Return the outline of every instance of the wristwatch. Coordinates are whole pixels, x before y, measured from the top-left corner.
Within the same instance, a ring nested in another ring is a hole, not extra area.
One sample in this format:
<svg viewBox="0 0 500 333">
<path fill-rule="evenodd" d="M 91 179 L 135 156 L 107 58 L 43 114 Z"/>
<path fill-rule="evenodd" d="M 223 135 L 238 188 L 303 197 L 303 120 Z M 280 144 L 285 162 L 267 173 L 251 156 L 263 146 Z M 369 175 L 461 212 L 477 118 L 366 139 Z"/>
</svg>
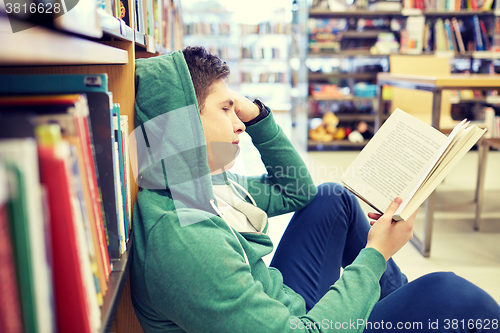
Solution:
<svg viewBox="0 0 500 333">
<path fill-rule="evenodd" d="M 269 113 L 269 110 L 267 106 L 265 106 L 263 102 L 259 99 L 254 99 L 253 103 L 259 108 L 260 112 L 258 116 L 251 120 L 247 122 L 244 122 L 245 126 L 249 126 L 254 124 L 267 117 Z"/>
</svg>

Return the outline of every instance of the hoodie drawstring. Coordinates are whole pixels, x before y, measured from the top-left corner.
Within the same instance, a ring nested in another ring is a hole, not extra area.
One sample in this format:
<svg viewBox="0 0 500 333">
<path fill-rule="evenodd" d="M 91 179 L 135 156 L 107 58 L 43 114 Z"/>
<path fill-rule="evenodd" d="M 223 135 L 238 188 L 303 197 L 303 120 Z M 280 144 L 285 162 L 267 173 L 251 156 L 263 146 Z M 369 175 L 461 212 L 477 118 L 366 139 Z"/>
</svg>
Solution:
<svg viewBox="0 0 500 333">
<path fill-rule="evenodd" d="M 226 220 L 222 213 L 219 209 L 215 203 L 214 199 L 210 199 L 210 203 L 215 211 L 227 225 L 230 229 L 236 239 L 240 245 L 243 251 L 245 262 L 248 265 L 250 265 L 249 262 L 247 255 L 244 249 L 242 244 L 236 234 L 234 230 L 229 224 Z"/>
<path fill-rule="evenodd" d="M 238 194 L 242 200 L 245 200 L 234 187 L 235 186 L 237 187 L 248 196 L 254 206 L 258 206 L 253 198 L 245 188 L 236 182 L 230 179 L 228 179 L 230 183 L 229 185 L 233 188 L 234 192 Z"/>
</svg>

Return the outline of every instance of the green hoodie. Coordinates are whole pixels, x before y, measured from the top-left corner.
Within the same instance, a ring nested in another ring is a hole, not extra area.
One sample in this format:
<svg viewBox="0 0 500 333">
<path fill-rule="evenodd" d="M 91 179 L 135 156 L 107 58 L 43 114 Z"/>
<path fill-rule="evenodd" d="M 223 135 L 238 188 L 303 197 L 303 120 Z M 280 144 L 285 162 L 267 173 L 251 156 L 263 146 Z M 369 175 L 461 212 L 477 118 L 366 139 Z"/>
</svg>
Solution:
<svg viewBox="0 0 500 333">
<path fill-rule="evenodd" d="M 384 257 L 375 249 L 363 249 L 353 263 L 345 268 L 342 276 L 307 314 L 304 299 L 284 284 L 281 273 L 277 269 L 267 267 L 261 258 L 272 252 L 273 244 L 266 233 L 234 233 L 212 208 L 214 198 L 212 184 L 225 184 L 230 179 L 245 187 L 261 209 L 270 217 L 297 210 L 305 206 L 313 199 L 315 187 L 304 163 L 270 113 L 267 117 L 246 129 L 259 153 L 268 173 L 264 175 L 249 177 L 226 173 L 212 177 L 207 162 L 206 148 L 194 90 L 186 63 L 181 50 L 172 54 L 136 61 L 135 139 L 138 147 L 138 169 L 134 170 L 140 188 L 134 210 L 131 275 L 132 301 L 139 320 L 145 332 L 240 332 L 244 333 L 287 332 L 302 332 L 363 331 L 362 320 L 366 320 L 380 295 L 379 280 L 386 267 Z"/>
</svg>

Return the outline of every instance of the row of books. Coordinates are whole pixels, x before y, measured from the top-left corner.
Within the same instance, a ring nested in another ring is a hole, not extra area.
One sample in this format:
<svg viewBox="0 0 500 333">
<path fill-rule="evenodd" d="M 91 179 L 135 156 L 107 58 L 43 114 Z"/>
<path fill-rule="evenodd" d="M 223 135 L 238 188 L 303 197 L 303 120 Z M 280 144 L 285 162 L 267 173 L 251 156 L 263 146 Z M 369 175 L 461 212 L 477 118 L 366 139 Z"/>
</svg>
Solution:
<svg viewBox="0 0 500 333">
<path fill-rule="evenodd" d="M 185 22 L 184 27 L 184 35 L 217 35 L 221 36 L 239 35 L 262 34 L 286 34 L 291 32 L 291 28 L 289 24 L 281 22 L 273 22 L 269 21 L 258 24 L 244 24 L 230 23 L 225 20 L 218 22 L 208 22 L 206 20 L 191 22 Z"/>
<path fill-rule="evenodd" d="M 241 72 L 241 82 L 244 83 L 287 83 L 287 74 L 282 72 L 267 72 L 257 73 Z"/>
<path fill-rule="evenodd" d="M 427 11 L 458 11 L 462 10 L 477 11 L 487 11 L 492 9 L 493 4 L 494 0 L 403 0 L 403 11 L 409 9 L 417 9 Z"/>
<path fill-rule="evenodd" d="M 67 332 L 97 332 L 102 322 L 100 307 L 108 288 L 108 279 L 113 268 L 112 261 L 126 251 L 131 229 L 132 210 L 128 144 L 128 117 L 120 114 L 120 107 L 112 99 L 106 74 L 91 75 L 1 75 L 0 82 L 0 201 L 0 241 L 2 245 L 0 259 L 3 288 L 9 290 L 8 297 L 1 296 L 0 305 L 0 325 L 8 325 L 1 332 L 52 332 L 56 331 Z"/>
<path fill-rule="evenodd" d="M 430 20 L 426 20 L 424 16 L 413 16 L 408 18 L 406 27 L 401 34 L 401 53 L 406 54 L 419 54 L 424 51 L 447 52 L 453 52 L 462 54 L 475 51 L 495 51 L 500 48 L 496 38 L 491 39 L 489 31 L 493 30 L 490 27 L 492 21 L 486 21 L 475 15 L 470 18 L 462 19 L 453 18 L 449 19 L 444 19 L 439 18 L 434 21 Z M 500 25 L 499 18 L 495 18 L 495 27 Z"/>
<path fill-rule="evenodd" d="M 168 50 L 172 50 L 179 49 L 182 45 L 182 25 L 179 8 L 178 0 L 135 0 L 135 8 L 132 16 L 133 20 L 130 23 L 130 27 L 143 34 L 154 38 L 156 44 Z"/>
<path fill-rule="evenodd" d="M 184 35 L 219 35 L 217 36 L 223 35 L 228 36 L 233 33 L 237 34 L 239 32 L 236 24 L 232 24 L 227 22 L 185 22 L 184 25 Z"/>
</svg>

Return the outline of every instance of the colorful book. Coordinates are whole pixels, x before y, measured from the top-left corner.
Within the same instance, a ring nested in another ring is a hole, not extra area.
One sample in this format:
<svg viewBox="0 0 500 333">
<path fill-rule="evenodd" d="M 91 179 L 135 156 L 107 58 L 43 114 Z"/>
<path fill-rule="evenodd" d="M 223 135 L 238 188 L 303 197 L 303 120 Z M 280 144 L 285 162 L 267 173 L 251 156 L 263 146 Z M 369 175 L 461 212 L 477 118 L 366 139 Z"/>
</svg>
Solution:
<svg viewBox="0 0 500 333">
<path fill-rule="evenodd" d="M 119 247 L 119 233 L 117 229 L 117 203 L 114 180 L 114 164 L 113 157 L 114 135 L 112 131 L 112 98 L 108 91 L 108 79 L 107 74 L 93 74 L 89 75 L 79 74 L 71 75 L 0 75 L 0 94 L 35 94 L 74 93 L 85 93 L 89 104 L 90 128 L 93 143 L 92 147 L 96 146 L 101 148 L 93 151 L 96 163 L 96 179 L 98 190 L 99 205 L 101 205 L 101 215 L 102 223 L 98 225 L 100 232 L 100 242 L 106 266 L 107 276 L 110 272 L 110 258 L 119 258 L 120 254 Z"/>
<path fill-rule="evenodd" d="M 456 48 L 454 44 L 454 40 L 451 28 L 451 24 L 449 19 L 445 19 L 444 23 L 444 27 L 445 35 L 447 41 L 448 46 L 447 50 L 450 51 L 455 51 Z"/>
<path fill-rule="evenodd" d="M 130 223 L 129 227 L 131 230 L 132 224 L 132 204 L 131 195 L 130 172 L 130 168 L 131 160 L 130 162 L 129 143 L 129 120 L 127 115 L 120 115 L 121 122 L 122 136 L 123 140 L 123 144 L 124 158 L 125 182 L 127 193 L 126 192 L 127 200 L 127 212 L 128 220 Z"/>
<path fill-rule="evenodd" d="M 456 37 L 458 49 L 459 50 L 461 54 L 465 54 L 466 52 L 462 37 L 460 30 L 460 27 L 456 18 L 452 18 L 451 23 L 452 23 L 452 27 Z"/>
<path fill-rule="evenodd" d="M 407 54 L 421 54 L 423 49 L 425 21 L 425 17 L 421 15 L 422 16 L 412 16 L 408 17 L 407 22 L 406 30 L 408 31 L 408 43 Z"/>
<path fill-rule="evenodd" d="M 53 270 L 56 306 L 57 312 L 57 329 L 62 332 L 79 332 L 86 333 L 98 331 L 100 327 L 100 310 L 95 296 L 96 292 L 89 261 L 85 256 L 87 252 L 82 222 L 77 217 L 78 213 L 74 205 L 75 200 L 71 177 L 69 173 L 71 169 L 70 164 L 71 156 L 69 143 L 63 141 L 47 142 L 42 133 L 39 137 L 40 145 L 38 151 L 40 162 L 40 171 L 43 182 L 47 188 L 51 219 L 50 225 L 53 255 Z"/>
<path fill-rule="evenodd" d="M 442 19 L 438 19 L 435 24 L 435 28 L 434 26 L 435 32 L 435 51 L 447 51 L 445 33 L 444 28 L 444 24 Z"/>
<path fill-rule="evenodd" d="M 11 237 L 11 229 L 8 211 L 8 203 L 10 194 L 6 166 L 0 160 L 0 262 L 2 282 L 0 285 L 0 293 L 2 297 L 0 300 L 0 332 L 11 333 L 17 333 L 23 331 L 22 317 L 20 303 L 18 283 L 17 282 L 16 266 L 13 241 Z"/>
<path fill-rule="evenodd" d="M 122 157 L 121 131 L 119 118 L 120 116 L 120 110 L 119 105 L 115 103 L 113 106 L 113 124 L 114 128 L 115 150 L 115 163 L 117 172 L 116 175 L 116 190 L 118 194 L 119 224 L 121 247 L 121 253 L 126 252 L 126 243 L 128 239 L 126 211 L 125 197 L 124 186 L 121 185 L 124 184 L 124 179 Z"/>
<path fill-rule="evenodd" d="M 79 167 L 82 177 L 83 189 L 88 215 L 93 233 L 94 242 L 88 245 L 94 247 L 97 254 L 95 258 L 98 266 L 98 274 L 100 286 L 100 290 L 104 295 L 107 290 L 107 279 L 109 275 L 106 270 L 106 266 L 105 257 L 102 252 L 102 247 L 107 248 L 104 244 L 100 246 L 99 230 L 98 226 L 100 221 L 99 217 L 100 213 L 100 208 L 96 204 L 98 201 L 93 168 L 94 164 L 93 160 L 91 156 L 90 148 L 88 124 L 86 120 L 88 117 L 88 108 L 87 101 L 84 95 L 74 94 L 76 95 L 45 95 L 0 97 L 0 105 L 7 107 L 6 111 L 20 113 L 24 110 L 29 114 L 36 114 L 37 116 L 33 118 L 33 122 L 37 124 L 56 123 L 64 130 L 64 139 L 76 147 L 78 151 L 78 159 Z"/>
<path fill-rule="evenodd" d="M 480 26 L 478 16 L 476 15 L 473 16 L 474 34 L 474 39 L 476 47 L 476 51 L 483 51 L 484 49 L 484 47 L 482 39 Z"/>
<path fill-rule="evenodd" d="M 479 20 L 480 27 L 483 39 L 484 45 L 485 50 L 491 50 L 490 40 L 489 39 L 488 32 L 487 32 L 485 24 L 483 20 Z"/>
<path fill-rule="evenodd" d="M 11 222 L 15 256 L 16 260 L 24 330 L 26 332 L 54 332 L 54 310 L 52 302 L 52 293 L 51 264 L 50 254 L 46 251 L 51 247 L 46 245 L 46 239 L 40 182 L 36 141 L 32 138 L 0 139 L 0 157 L 6 164 L 9 177 L 12 181 L 11 185 L 14 189 L 11 193 L 9 205 L 9 218 Z M 0 129 L 10 125 L 2 122 Z"/>
</svg>

